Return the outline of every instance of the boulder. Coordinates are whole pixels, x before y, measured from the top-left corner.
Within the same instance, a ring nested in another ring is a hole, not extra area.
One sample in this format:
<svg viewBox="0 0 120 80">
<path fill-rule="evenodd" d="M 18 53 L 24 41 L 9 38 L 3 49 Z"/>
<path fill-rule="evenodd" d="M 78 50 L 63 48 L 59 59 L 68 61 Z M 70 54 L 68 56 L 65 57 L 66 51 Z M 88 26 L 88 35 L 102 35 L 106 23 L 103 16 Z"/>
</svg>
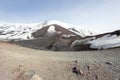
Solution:
<svg viewBox="0 0 120 80">
<path fill-rule="evenodd" d="M 33 77 L 29 80 L 43 80 L 39 75 L 35 74 L 36 75 L 32 76 Z"/>
</svg>

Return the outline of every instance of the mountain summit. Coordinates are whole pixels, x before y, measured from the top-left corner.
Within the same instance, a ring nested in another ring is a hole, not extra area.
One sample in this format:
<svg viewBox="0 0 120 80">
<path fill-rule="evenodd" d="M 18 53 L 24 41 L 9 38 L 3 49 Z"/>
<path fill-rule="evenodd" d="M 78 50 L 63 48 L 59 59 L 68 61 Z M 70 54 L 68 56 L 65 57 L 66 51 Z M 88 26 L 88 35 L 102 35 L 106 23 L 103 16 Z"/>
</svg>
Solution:
<svg viewBox="0 0 120 80">
<path fill-rule="evenodd" d="M 55 32 L 60 33 L 62 32 L 63 34 L 67 33 L 67 36 L 72 34 L 73 35 L 78 35 L 82 37 L 95 35 L 96 34 L 95 32 L 84 27 L 78 26 L 73 25 L 69 24 L 59 21 L 55 20 L 50 20 L 52 21 L 46 21 L 41 23 L 31 24 L 12 24 L 8 23 L 0 24 L 0 39 L 3 40 L 21 40 L 32 39 L 36 37 L 32 35 L 36 33 L 36 31 L 40 31 L 40 29 L 43 33 L 44 31 L 47 36 L 47 34 L 51 35 Z M 46 31 L 43 30 L 47 29 L 46 30 Z"/>
</svg>

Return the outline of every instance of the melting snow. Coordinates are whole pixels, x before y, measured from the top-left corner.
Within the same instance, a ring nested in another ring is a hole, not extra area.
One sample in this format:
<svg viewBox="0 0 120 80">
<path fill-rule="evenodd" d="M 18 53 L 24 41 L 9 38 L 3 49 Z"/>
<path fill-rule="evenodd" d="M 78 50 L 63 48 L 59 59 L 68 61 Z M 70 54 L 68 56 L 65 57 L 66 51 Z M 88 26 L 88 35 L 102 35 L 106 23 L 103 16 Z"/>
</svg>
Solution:
<svg viewBox="0 0 120 80">
<path fill-rule="evenodd" d="M 110 36 L 112 35 L 106 35 L 106 36 L 96 39 L 92 41 L 87 42 L 91 44 L 91 46 L 89 47 L 94 48 L 101 49 L 105 49 L 109 48 L 116 47 L 120 46 L 120 36 L 114 35 Z"/>
</svg>

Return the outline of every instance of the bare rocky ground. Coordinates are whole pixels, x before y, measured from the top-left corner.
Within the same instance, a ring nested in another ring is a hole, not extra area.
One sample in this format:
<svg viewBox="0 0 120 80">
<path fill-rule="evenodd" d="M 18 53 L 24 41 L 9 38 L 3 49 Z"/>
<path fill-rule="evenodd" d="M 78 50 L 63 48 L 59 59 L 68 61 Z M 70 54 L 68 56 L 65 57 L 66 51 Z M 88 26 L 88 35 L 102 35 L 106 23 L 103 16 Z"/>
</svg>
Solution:
<svg viewBox="0 0 120 80">
<path fill-rule="evenodd" d="M 54 51 L 48 51 L 36 50 L 23 47 L 7 43 L 0 42 L 0 80 L 25 80 L 25 78 L 23 79 L 24 76 L 28 75 L 26 80 L 67 80 L 120 80 L 120 48 L 108 50 L 96 51 L 78 51 L 80 52 L 68 51 L 65 52 L 61 51 L 60 52 Z"/>
</svg>

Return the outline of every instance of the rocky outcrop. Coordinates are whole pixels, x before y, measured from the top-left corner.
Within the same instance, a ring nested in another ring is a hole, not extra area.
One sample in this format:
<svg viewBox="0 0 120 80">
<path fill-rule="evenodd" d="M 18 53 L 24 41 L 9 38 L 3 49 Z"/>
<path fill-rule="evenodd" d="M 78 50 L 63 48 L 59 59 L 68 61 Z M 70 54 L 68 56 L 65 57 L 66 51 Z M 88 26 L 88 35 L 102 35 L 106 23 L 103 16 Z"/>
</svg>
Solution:
<svg viewBox="0 0 120 80">
<path fill-rule="evenodd" d="M 117 30 L 113 32 L 112 31 L 111 35 L 115 35 L 120 36 L 120 30 Z"/>
</svg>

